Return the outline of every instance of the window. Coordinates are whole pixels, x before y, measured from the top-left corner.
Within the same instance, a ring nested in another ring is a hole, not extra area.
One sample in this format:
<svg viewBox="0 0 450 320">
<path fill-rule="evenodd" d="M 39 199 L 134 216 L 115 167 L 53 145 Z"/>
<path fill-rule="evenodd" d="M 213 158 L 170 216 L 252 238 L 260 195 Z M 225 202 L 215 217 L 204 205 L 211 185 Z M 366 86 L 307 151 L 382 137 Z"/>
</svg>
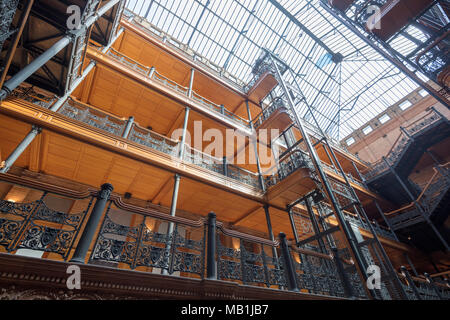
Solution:
<svg viewBox="0 0 450 320">
<path fill-rule="evenodd" d="M 411 106 L 413 104 L 408 100 L 405 101 L 400 104 L 399 105 L 399 106 L 401 110 L 405 110 Z"/>
<path fill-rule="evenodd" d="M 379 120 L 381 124 L 383 124 L 389 121 L 390 119 L 389 115 L 385 114 L 378 119 Z"/>
<path fill-rule="evenodd" d="M 419 94 L 423 97 L 425 97 L 430 94 L 424 89 L 423 89 L 419 91 Z"/>
<path fill-rule="evenodd" d="M 373 131 L 372 127 L 370 125 L 366 127 L 362 130 L 365 135 L 366 135 Z"/>
<path fill-rule="evenodd" d="M 346 144 L 349 146 L 355 143 L 355 139 L 352 137 L 350 137 L 350 138 L 346 140 Z"/>
</svg>

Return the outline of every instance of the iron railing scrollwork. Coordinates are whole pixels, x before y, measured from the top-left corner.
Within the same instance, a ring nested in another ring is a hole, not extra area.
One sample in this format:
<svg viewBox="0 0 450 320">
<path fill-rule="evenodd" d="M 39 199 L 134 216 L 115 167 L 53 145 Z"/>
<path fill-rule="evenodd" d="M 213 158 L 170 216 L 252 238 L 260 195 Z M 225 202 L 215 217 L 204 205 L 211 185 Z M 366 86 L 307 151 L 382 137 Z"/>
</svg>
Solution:
<svg viewBox="0 0 450 320">
<path fill-rule="evenodd" d="M 224 236 L 220 230 L 216 233 L 217 239 L 217 259 L 218 279 L 223 280 L 236 280 L 240 281 L 244 284 L 251 284 L 255 285 L 262 284 L 268 287 L 275 286 L 286 286 L 286 281 L 283 269 L 281 267 L 281 259 L 269 253 L 270 246 L 259 243 L 254 243 L 238 238 L 233 238 L 233 240 L 238 240 L 238 248 L 226 246 L 223 242 Z"/>
<path fill-rule="evenodd" d="M 28 249 L 54 253 L 61 255 L 66 261 L 85 218 L 93 202 L 93 198 L 91 197 L 86 209 L 79 213 L 68 213 L 52 209 L 44 202 L 48 194 L 44 193 L 39 200 L 28 203 L 16 203 L 5 200 L 0 200 L 0 245 L 4 247 L 7 252 L 13 252 L 19 249 Z"/>
<path fill-rule="evenodd" d="M 180 223 L 174 223 L 174 227 L 171 232 L 156 231 L 149 228 L 146 221 L 154 218 L 136 213 L 134 218 L 142 220 L 139 224 L 132 226 L 115 222 L 111 210 L 111 201 L 99 232 L 93 251 L 90 257 L 90 262 L 124 263 L 132 269 L 140 267 L 150 267 L 165 270 L 170 274 L 180 272 L 198 275 L 203 279 L 205 268 L 205 243 L 206 225 L 201 225 L 196 228 L 187 226 Z M 169 224 L 173 222 L 156 219 L 158 223 L 165 222 Z M 127 212 L 129 217 L 133 213 Z"/>
<path fill-rule="evenodd" d="M 363 174 L 365 180 L 370 180 L 384 172 L 388 170 L 390 166 L 395 167 L 398 162 L 401 158 L 403 154 L 406 149 L 413 141 L 412 136 L 419 134 L 443 118 L 440 115 L 433 111 L 432 111 L 426 115 L 418 121 L 405 128 L 407 135 L 402 131 L 394 144 L 391 149 L 384 158 L 387 161 L 380 160 L 376 162 L 371 166 L 371 170 Z"/>
<path fill-rule="evenodd" d="M 136 61 L 111 48 L 105 53 L 110 57 L 124 64 L 128 67 L 150 79 L 155 81 L 162 85 L 171 89 L 178 93 L 191 98 L 204 107 L 215 112 L 220 114 L 221 116 L 231 120 L 243 126 L 248 127 L 250 126 L 249 121 L 231 112 L 224 107 L 208 100 L 192 90 L 192 96 L 189 95 L 189 89 L 178 84 L 174 81 L 157 72 L 157 71 L 152 72 L 150 67 L 143 65 Z"/>
</svg>

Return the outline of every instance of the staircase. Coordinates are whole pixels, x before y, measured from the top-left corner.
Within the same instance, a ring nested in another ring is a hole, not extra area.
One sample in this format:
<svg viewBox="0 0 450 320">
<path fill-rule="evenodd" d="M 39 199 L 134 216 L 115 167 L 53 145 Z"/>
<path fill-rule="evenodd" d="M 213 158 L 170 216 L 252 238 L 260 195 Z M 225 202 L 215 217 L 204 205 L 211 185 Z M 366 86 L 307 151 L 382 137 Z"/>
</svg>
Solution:
<svg viewBox="0 0 450 320">
<path fill-rule="evenodd" d="M 386 214 L 390 222 L 393 229 L 402 237 L 417 247 L 427 252 L 433 251 L 437 248 L 444 249 L 443 245 L 432 229 L 430 223 L 432 223 L 440 233 L 448 244 L 450 241 L 449 230 L 445 226 L 445 222 L 449 216 L 450 208 L 450 170 L 442 166 L 439 170 L 435 169 L 435 173 L 417 199 L 416 204 L 412 203 L 398 210 Z"/>
</svg>

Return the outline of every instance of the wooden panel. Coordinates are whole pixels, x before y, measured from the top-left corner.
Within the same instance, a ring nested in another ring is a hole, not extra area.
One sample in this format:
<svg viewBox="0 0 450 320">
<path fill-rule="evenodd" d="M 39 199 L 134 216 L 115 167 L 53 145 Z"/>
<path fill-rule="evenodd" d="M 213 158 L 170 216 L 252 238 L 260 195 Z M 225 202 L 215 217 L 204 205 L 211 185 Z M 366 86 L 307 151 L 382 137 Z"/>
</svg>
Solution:
<svg viewBox="0 0 450 320">
<path fill-rule="evenodd" d="M 0 121 L 1 153 L 2 161 L 4 161 L 12 152 L 23 139 L 27 135 L 31 129 L 31 125 L 27 124 L 4 115 L 0 115 Z M 30 150 L 28 147 L 17 160 L 16 163 L 19 166 L 24 167 L 28 167 L 30 159 Z"/>
<path fill-rule="evenodd" d="M 258 80 L 248 93 L 249 99 L 258 102 L 264 99 L 267 95 L 278 83 L 278 82 L 272 74 L 268 72 L 265 72 Z"/>
</svg>

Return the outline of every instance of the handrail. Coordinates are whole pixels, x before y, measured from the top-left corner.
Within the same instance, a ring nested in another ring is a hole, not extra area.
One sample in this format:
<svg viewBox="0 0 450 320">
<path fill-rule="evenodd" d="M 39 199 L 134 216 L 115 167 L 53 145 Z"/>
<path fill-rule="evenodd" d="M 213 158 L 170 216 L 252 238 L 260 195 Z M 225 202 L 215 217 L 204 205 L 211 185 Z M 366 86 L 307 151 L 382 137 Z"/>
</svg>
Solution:
<svg viewBox="0 0 450 320">
<path fill-rule="evenodd" d="M 371 164 L 369 169 L 365 170 L 362 174 L 367 177 L 375 172 L 374 176 L 378 175 L 377 171 L 383 172 L 386 170 L 385 165 L 383 159 L 380 159 L 375 162 Z M 394 150 L 400 147 L 400 143 L 403 139 L 407 138 L 407 142 L 409 139 L 407 135 L 405 138 L 405 134 L 402 130 L 393 144 L 390 149 L 386 154 L 388 155 L 386 159 L 387 161 L 391 160 L 389 158 L 396 154 L 395 153 Z M 407 132 L 409 128 L 413 127 L 412 129 L 420 124 L 420 122 L 424 121 L 428 119 L 432 119 L 433 118 L 427 118 L 431 115 L 439 115 L 435 110 L 431 109 L 421 117 L 415 120 L 411 123 L 404 127 Z M 431 122 L 433 123 L 436 121 L 434 120 Z"/>
<path fill-rule="evenodd" d="M 214 103 L 203 97 L 194 91 L 192 91 L 192 96 L 189 96 L 189 88 L 180 85 L 174 81 L 165 76 L 158 72 L 153 67 L 151 68 L 142 64 L 131 58 L 112 48 L 111 48 L 105 53 L 108 55 L 122 63 L 128 66 L 144 75 L 151 80 L 155 80 L 184 95 L 193 100 L 199 102 L 203 105 L 207 106 L 211 109 L 230 119 L 235 121 L 244 126 L 249 127 L 251 122 L 235 114 L 224 107 Z M 154 72 L 150 72 L 153 68 Z"/>
<path fill-rule="evenodd" d="M 393 215 L 399 212 L 403 211 L 412 207 L 415 205 L 415 202 L 420 202 L 420 201 L 425 193 L 427 191 L 435 177 L 441 173 L 436 169 L 437 165 L 436 167 L 433 167 L 434 173 L 430 179 L 427 184 L 418 197 L 415 201 L 399 209 L 386 213 L 384 214 L 387 216 Z M 450 165 L 450 162 L 447 162 L 447 163 L 440 165 L 437 166 L 439 167 L 446 167 Z"/>
</svg>

